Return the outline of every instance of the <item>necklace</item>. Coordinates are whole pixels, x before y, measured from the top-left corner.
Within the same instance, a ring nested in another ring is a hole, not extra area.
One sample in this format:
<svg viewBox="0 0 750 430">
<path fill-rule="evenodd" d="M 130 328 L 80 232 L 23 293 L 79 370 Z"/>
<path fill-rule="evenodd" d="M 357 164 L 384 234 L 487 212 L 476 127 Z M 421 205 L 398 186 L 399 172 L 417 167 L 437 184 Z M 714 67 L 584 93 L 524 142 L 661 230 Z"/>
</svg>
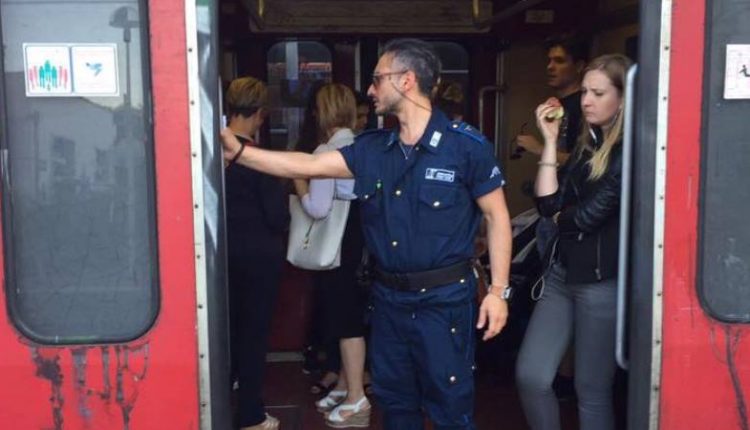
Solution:
<svg viewBox="0 0 750 430">
<path fill-rule="evenodd" d="M 399 145 L 404 155 L 405 159 L 408 159 L 409 156 L 413 150 L 416 145 L 406 145 L 402 142 L 399 139 Z"/>
</svg>

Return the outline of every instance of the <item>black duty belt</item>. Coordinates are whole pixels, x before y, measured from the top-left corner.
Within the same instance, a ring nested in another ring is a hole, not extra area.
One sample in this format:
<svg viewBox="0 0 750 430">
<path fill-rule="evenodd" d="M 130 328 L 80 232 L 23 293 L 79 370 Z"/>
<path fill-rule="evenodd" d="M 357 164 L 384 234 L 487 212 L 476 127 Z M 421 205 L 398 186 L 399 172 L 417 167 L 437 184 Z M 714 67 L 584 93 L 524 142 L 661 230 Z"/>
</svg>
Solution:
<svg viewBox="0 0 750 430">
<path fill-rule="evenodd" d="M 454 283 L 466 278 L 471 269 L 471 265 L 469 261 L 464 261 L 444 267 L 425 271 L 408 273 L 391 273 L 383 271 L 376 267 L 374 271 L 374 278 L 386 287 L 403 291 L 417 291 Z"/>
</svg>

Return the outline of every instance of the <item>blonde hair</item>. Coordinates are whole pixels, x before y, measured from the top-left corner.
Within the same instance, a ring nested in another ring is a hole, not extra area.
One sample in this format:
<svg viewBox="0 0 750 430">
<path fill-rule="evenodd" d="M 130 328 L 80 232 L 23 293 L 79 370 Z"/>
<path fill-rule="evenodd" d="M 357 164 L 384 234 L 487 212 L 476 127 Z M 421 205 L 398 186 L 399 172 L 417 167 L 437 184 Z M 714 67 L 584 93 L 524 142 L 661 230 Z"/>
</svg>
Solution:
<svg viewBox="0 0 750 430">
<path fill-rule="evenodd" d="M 434 90 L 434 99 L 441 99 L 449 101 L 456 103 L 463 103 L 464 97 L 462 89 L 460 83 L 446 80 L 440 80 L 440 81 Z"/>
<path fill-rule="evenodd" d="M 447 114 L 449 118 L 462 117 L 464 113 L 464 95 L 460 83 L 451 81 L 440 80 L 438 84 L 433 91 L 433 103 L 440 109 Z"/>
<path fill-rule="evenodd" d="M 580 157 L 582 150 L 587 149 L 593 153 L 588 163 L 590 168 L 589 180 L 594 181 L 602 177 L 609 165 L 609 159 L 613 148 L 621 143 L 623 126 L 623 118 L 622 111 L 617 111 L 612 126 L 604 135 L 602 144 L 596 149 L 591 136 L 591 125 L 585 121 L 578 139 L 578 148 L 577 152 Z M 623 101 L 622 106 L 626 103 L 625 96 L 625 74 L 632 63 L 630 59 L 620 54 L 610 54 L 598 57 L 589 63 L 584 71 L 584 75 L 589 72 L 597 70 L 605 74 L 617 90 Z"/>
<path fill-rule="evenodd" d="M 354 128 L 356 122 L 357 110 L 356 100 L 353 93 L 349 88 L 341 84 L 331 83 L 325 85 L 319 89 L 316 95 L 316 104 L 318 124 L 320 130 L 324 135 L 335 128 Z"/>
<path fill-rule="evenodd" d="M 250 117 L 260 109 L 266 108 L 268 101 L 268 90 L 265 84 L 261 81 L 255 78 L 249 76 L 235 79 L 231 82 L 225 97 L 227 105 L 228 116 L 242 115 L 244 117 Z"/>
</svg>

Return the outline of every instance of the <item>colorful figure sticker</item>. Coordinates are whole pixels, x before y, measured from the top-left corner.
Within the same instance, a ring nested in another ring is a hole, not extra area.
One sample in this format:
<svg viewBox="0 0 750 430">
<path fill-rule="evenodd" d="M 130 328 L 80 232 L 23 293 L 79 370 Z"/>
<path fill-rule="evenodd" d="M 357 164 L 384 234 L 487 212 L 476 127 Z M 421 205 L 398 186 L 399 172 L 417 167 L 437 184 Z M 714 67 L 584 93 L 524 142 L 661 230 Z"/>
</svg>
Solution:
<svg viewBox="0 0 750 430">
<path fill-rule="evenodd" d="M 26 96 L 33 97 L 119 97 L 119 78 L 117 45 L 113 43 L 109 44 L 84 44 L 24 44 L 24 62 L 26 74 L 25 78 Z"/>
<path fill-rule="evenodd" d="M 24 60 L 26 76 L 26 96 L 59 96 L 72 94 L 71 63 L 68 45 L 24 45 Z"/>
</svg>

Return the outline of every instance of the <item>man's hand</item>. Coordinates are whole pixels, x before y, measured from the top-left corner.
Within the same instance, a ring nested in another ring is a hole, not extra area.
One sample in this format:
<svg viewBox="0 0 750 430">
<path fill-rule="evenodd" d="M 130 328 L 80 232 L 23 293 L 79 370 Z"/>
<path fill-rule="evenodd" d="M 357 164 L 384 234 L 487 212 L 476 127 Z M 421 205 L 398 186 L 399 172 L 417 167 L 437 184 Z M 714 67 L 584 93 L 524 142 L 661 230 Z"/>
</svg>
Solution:
<svg viewBox="0 0 750 430">
<path fill-rule="evenodd" d="M 477 324 L 477 329 L 481 329 L 488 325 L 482 340 L 486 341 L 499 334 L 506 324 L 508 315 L 508 306 L 507 301 L 493 294 L 487 294 L 481 304 L 479 311 L 479 316 Z"/>
<path fill-rule="evenodd" d="M 529 152 L 537 155 L 541 155 L 543 150 L 543 144 L 537 140 L 534 136 L 530 135 L 518 135 L 515 140 L 517 146 L 522 148 Z"/>
<path fill-rule="evenodd" d="M 225 162 L 230 162 L 240 149 L 242 145 L 236 137 L 230 128 L 227 127 L 221 130 L 221 135 L 223 150 L 223 154 Z"/>
</svg>

